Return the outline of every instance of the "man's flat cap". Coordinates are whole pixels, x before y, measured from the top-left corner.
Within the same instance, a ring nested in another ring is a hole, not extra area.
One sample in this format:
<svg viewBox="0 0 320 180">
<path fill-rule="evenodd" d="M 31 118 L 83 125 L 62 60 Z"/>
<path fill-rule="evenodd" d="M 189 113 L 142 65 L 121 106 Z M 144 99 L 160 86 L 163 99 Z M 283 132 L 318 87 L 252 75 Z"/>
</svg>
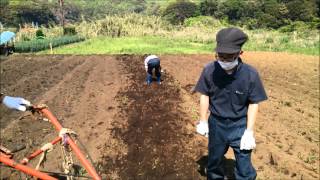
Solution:
<svg viewBox="0 0 320 180">
<path fill-rule="evenodd" d="M 215 49 L 217 51 L 215 52 L 222 53 L 231 54 L 236 53 L 241 51 L 241 48 L 244 43 L 248 40 L 248 36 L 241 30 L 237 28 L 232 27 L 230 28 L 225 28 L 219 31 L 216 36 L 217 45 Z"/>
</svg>

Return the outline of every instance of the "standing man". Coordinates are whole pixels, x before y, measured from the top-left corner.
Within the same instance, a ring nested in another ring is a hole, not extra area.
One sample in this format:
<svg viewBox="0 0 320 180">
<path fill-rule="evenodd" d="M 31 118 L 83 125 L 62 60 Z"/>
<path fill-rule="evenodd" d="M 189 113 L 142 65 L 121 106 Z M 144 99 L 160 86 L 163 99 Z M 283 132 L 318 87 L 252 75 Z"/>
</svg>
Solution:
<svg viewBox="0 0 320 180">
<path fill-rule="evenodd" d="M 160 59 L 155 55 L 150 55 L 146 57 L 144 62 L 146 73 L 147 71 L 147 77 L 146 79 L 147 85 L 150 85 L 152 82 L 153 69 L 155 69 L 155 74 L 157 78 L 157 83 L 160 84 L 161 84 L 161 72 Z"/>
<path fill-rule="evenodd" d="M 243 44 L 247 41 L 248 37 L 244 32 L 237 28 L 226 28 L 219 31 L 216 36 L 217 45 L 215 50 L 216 52 L 216 61 L 211 62 L 205 66 L 195 88 L 197 92 L 201 93 L 200 100 L 200 120 L 197 126 L 197 132 L 203 135 L 208 135 L 209 139 L 208 152 L 209 150 L 207 176 L 208 180 L 219 179 L 224 179 L 223 164 L 223 158 L 230 145 L 233 149 L 236 161 L 235 174 L 236 180 L 248 180 L 255 179 L 257 174 L 251 162 L 251 151 L 255 148 L 254 125 L 258 111 L 258 104 L 267 99 L 266 94 L 258 73 L 252 66 L 244 63 L 240 57 L 242 53 L 241 48 Z M 209 118 L 207 114 L 208 109 L 210 112 Z"/>
</svg>

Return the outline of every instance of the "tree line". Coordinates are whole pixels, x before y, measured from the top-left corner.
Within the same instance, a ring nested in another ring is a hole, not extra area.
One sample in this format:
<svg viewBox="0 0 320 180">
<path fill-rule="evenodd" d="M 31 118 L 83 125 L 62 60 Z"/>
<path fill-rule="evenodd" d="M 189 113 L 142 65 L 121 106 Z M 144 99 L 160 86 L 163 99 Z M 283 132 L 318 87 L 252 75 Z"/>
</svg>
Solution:
<svg viewBox="0 0 320 180">
<path fill-rule="evenodd" d="M 230 24 L 245 26 L 251 29 L 265 28 L 276 29 L 298 24 L 307 25 L 311 28 L 319 28 L 320 20 L 319 21 L 320 0 L 200 0 L 196 1 L 186 0 L 170 0 L 166 1 L 146 0 L 103 0 L 105 1 L 97 0 L 23 0 L 0 0 L 0 21 L 2 25 L 7 26 L 16 27 L 25 23 L 34 23 L 47 26 L 59 24 L 63 19 L 68 23 L 72 23 L 79 22 L 83 20 L 95 20 L 110 15 L 130 13 L 142 13 L 148 15 L 155 15 L 160 16 L 167 20 L 171 23 L 177 25 L 182 25 L 188 17 L 207 16 L 215 18 Z M 63 2 L 63 17 L 61 14 L 61 1 Z"/>
<path fill-rule="evenodd" d="M 199 4 L 189 1 L 181 0 L 174 3 L 169 4 L 162 13 L 162 16 L 166 17 L 171 23 L 178 24 L 183 23 L 186 18 L 202 15 L 215 17 L 214 18 L 226 21 L 231 24 L 236 24 L 242 26 L 246 26 L 251 29 L 264 28 L 278 29 L 278 28 L 289 25 L 296 22 L 302 22 L 310 24 L 314 28 L 319 28 L 319 8 L 320 0 L 202 0 Z"/>
</svg>

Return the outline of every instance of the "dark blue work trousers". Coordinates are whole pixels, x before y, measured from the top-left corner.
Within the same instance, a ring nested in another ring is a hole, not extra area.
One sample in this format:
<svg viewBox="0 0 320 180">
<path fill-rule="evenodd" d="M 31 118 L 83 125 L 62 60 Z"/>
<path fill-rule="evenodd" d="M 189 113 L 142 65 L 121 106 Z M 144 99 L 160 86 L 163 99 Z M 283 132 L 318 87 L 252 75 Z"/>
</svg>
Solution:
<svg viewBox="0 0 320 180">
<path fill-rule="evenodd" d="M 153 68 L 154 70 L 155 68 L 155 73 L 156 77 L 160 77 L 161 75 L 161 73 L 160 60 L 156 59 L 151 59 L 148 63 L 148 68 L 147 70 L 148 74 L 152 75 Z"/>
<path fill-rule="evenodd" d="M 152 72 L 154 68 L 155 70 L 155 74 L 157 78 L 157 82 L 160 83 L 161 81 L 161 71 L 160 60 L 158 59 L 151 59 L 148 63 L 147 76 L 146 80 L 148 85 L 149 84 L 152 82 L 152 74 L 153 74 Z"/>
<path fill-rule="evenodd" d="M 217 117 L 213 115 L 210 115 L 209 120 L 209 143 L 208 147 L 209 149 L 207 173 L 207 180 L 213 180 L 224 179 L 223 163 L 224 155 L 228 151 L 229 146 L 233 148 L 234 153 L 236 161 L 235 172 L 234 170 L 236 180 L 252 180 L 256 179 L 256 171 L 252 165 L 251 160 L 251 154 L 252 150 L 240 150 L 240 141 L 243 134 L 246 128 L 247 121 L 246 117 L 234 120 Z"/>
</svg>

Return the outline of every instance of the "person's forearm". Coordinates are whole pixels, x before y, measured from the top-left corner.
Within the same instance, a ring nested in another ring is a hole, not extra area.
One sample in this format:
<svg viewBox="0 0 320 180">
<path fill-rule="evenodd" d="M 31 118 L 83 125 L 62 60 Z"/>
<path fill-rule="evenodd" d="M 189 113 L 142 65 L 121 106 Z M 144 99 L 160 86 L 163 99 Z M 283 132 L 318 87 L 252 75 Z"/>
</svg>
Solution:
<svg viewBox="0 0 320 180">
<path fill-rule="evenodd" d="M 147 73 L 148 67 L 148 65 L 146 61 L 145 60 L 144 66 Z"/>
<path fill-rule="evenodd" d="M 209 97 L 205 95 L 201 95 L 200 98 L 200 120 L 208 120 L 207 113 L 208 113 L 209 103 Z"/>
<path fill-rule="evenodd" d="M 247 118 L 247 129 L 249 130 L 253 130 L 256 119 L 256 117 L 258 113 L 258 104 L 249 104 Z"/>
</svg>

